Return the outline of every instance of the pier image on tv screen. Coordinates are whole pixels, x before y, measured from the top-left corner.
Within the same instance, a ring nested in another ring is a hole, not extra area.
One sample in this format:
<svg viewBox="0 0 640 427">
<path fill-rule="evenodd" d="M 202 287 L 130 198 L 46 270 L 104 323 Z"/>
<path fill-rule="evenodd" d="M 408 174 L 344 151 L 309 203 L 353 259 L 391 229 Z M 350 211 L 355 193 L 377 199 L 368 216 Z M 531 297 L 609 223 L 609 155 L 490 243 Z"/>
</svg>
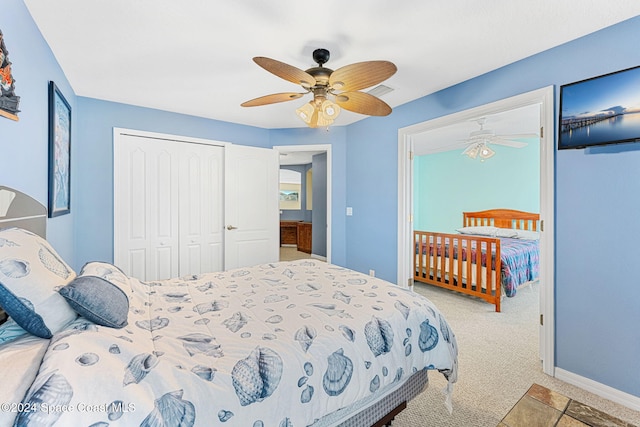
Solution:
<svg viewBox="0 0 640 427">
<path fill-rule="evenodd" d="M 581 148 L 590 146 L 640 141 L 640 66 L 561 86 L 560 91 L 560 111 L 558 149 Z"/>
</svg>

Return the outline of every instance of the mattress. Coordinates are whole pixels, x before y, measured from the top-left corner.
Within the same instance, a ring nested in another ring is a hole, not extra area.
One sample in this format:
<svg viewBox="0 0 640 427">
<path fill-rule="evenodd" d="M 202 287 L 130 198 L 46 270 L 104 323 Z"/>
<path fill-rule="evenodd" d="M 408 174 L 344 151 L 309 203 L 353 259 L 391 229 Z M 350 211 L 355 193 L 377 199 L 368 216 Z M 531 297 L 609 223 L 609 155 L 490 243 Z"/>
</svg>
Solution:
<svg viewBox="0 0 640 427">
<path fill-rule="evenodd" d="M 319 426 L 358 422 L 371 414 L 370 405 L 393 404 L 399 399 L 409 399 L 425 385 L 427 372 L 443 374 L 451 386 L 457 379 L 457 342 L 443 314 L 426 298 L 382 280 L 320 261 L 303 260 L 262 265 L 222 272 L 147 283 L 128 277 L 130 307 L 127 326 L 121 329 L 99 326 L 80 317 L 52 338 L 36 376 L 22 400 L 23 406 L 38 409 L 18 414 L 18 422 L 39 425 L 106 425 L 112 423 L 147 426 L 165 425 L 204 426 L 215 424 L 250 426 Z M 99 262 L 102 271 L 109 271 L 111 265 Z M 400 397 L 388 398 L 398 392 Z"/>
</svg>

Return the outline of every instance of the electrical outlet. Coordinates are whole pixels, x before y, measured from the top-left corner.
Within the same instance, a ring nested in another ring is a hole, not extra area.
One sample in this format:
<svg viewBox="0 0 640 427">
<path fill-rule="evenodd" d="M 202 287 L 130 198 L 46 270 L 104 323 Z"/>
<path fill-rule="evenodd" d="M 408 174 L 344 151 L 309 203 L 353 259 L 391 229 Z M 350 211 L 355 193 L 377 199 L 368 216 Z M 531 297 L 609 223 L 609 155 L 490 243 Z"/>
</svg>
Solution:
<svg viewBox="0 0 640 427">
<path fill-rule="evenodd" d="M 369 271 L 369 275 L 373 277 L 375 277 L 375 270 L 371 269 Z"/>
</svg>

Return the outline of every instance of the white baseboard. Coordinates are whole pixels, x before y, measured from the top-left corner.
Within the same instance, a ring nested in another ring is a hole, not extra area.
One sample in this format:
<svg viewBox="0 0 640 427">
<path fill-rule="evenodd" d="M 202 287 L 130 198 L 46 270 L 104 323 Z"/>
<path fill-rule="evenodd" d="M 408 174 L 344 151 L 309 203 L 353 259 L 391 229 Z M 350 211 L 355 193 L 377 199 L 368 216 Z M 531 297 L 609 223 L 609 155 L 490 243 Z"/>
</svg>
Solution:
<svg viewBox="0 0 640 427">
<path fill-rule="evenodd" d="M 555 370 L 555 378 L 576 386 L 604 398 L 634 410 L 640 411 L 640 397 L 635 396 L 589 379 L 556 367 Z"/>
<path fill-rule="evenodd" d="M 324 256 L 317 255 L 315 254 L 310 254 L 311 258 L 317 259 L 326 262 L 327 260 L 328 259 Z"/>
</svg>

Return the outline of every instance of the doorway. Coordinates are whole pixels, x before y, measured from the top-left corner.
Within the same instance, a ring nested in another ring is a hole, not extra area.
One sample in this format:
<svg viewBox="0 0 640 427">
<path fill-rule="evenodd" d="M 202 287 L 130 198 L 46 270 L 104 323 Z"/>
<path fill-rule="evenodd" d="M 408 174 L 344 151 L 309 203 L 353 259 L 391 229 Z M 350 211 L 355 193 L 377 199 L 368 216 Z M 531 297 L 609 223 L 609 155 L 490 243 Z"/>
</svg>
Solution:
<svg viewBox="0 0 640 427">
<path fill-rule="evenodd" d="M 285 247 L 281 247 L 281 260 L 287 260 L 293 258 L 313 258 L 331 263 L 331 202 L 332 198 L 331 183 L 332 157 L 330 144 L 315 144 L 308 145 L 273 146 L 280 154 L 281 169 L 284 165 L 308 165 L 317 160 L 321 167 L 314 171 L 304 179 L 305 183 L 312 179 L 313 184 L 314 202 L 308 206 L 310 224 L 304 224 L 300 226 L 302 231 L 308 233 L 308 229 L 311 228 L 311 252 L 305 252 L 292 248 L 290 244 L 284 243 Z M 297 224 L 287 224 L 285 212 L 281 210 L 281 226 L 290 227 Z M 314 167 L 305 167 L 305 172 Z M 297 217 L 294 222 L 298 222 Z"/>
<path fill-rule="evenodd" d="M 454 124 L 527 106 L 539 105 L 540 135 L 540 210 L 541 228 L 540 249 L 541 253 L 540 266 L 540 354 L 544 373 L 554 376 L 554 352 L 554 215 L 554 88 L 550 86 L 509 98 L 400 129 L 398 141 L 398 264 L 398 285 L 407 286 L 412 278 L 412 252 L 411 248 L 413 225 L 413 159 L 414 145 L 420 134 Z"/>
</svg>

